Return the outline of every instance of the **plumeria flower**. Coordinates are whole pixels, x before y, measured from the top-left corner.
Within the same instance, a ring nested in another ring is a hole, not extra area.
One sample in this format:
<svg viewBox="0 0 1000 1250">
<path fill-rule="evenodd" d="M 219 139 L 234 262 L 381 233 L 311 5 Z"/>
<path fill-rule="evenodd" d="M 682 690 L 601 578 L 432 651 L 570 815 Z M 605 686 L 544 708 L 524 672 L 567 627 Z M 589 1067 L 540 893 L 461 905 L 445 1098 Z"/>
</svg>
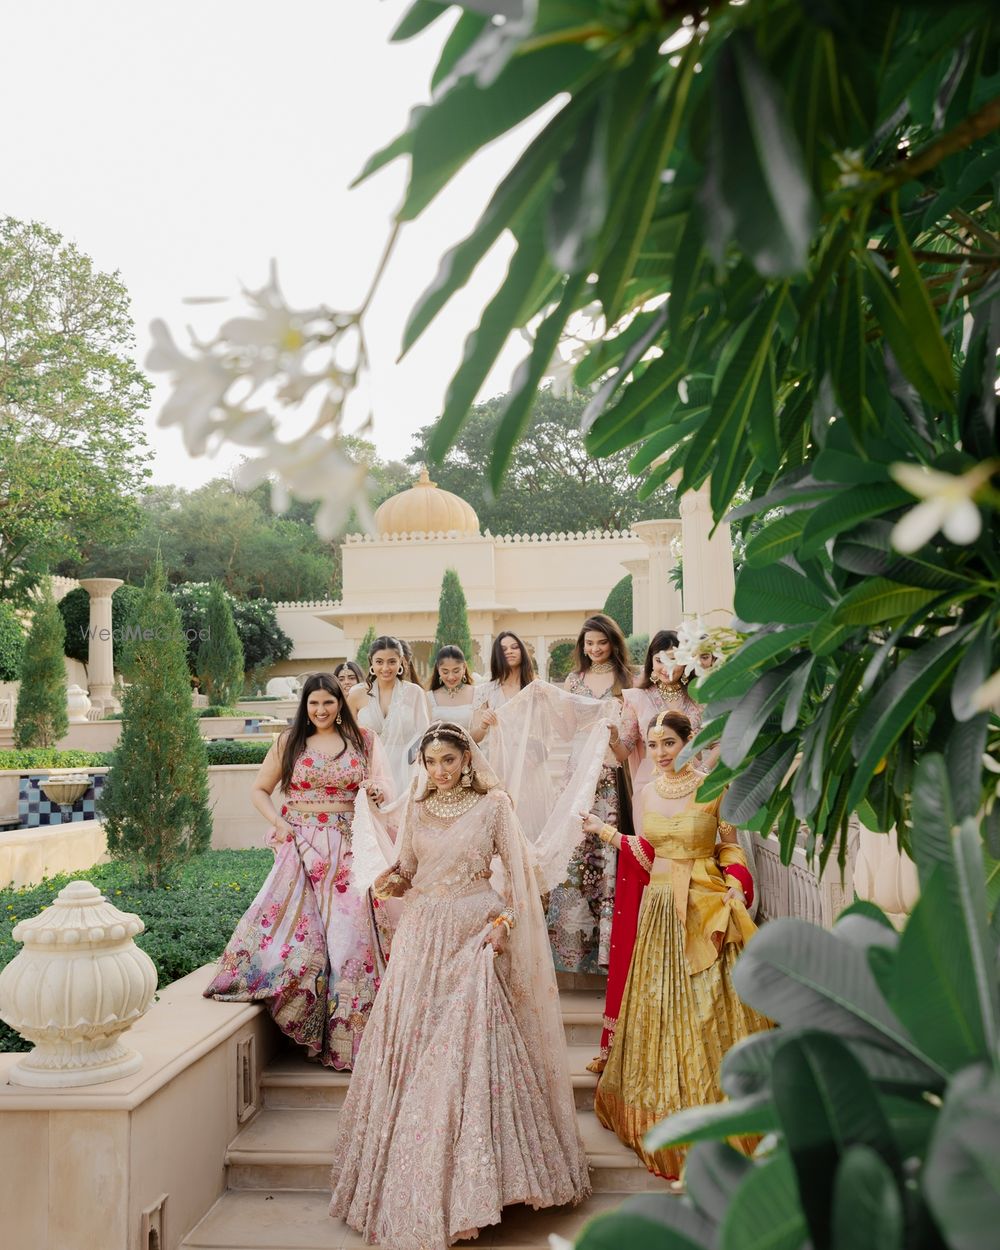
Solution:
<svg viewBox="0 0 1000 1250">
<path fill-rule="evenodd" d="M 186 355 L 176 344 L 165 322 L 157 318 L 151 324 L 152 345 L 145 362 L 151 371 L 168 373 L 174 389 L 161 410 L 158 421 L 161 426 L 180 425 L 186 448 L 191 456 L 204 454 L 217 422 L 213 414 L 237 376 L 233 369 L 222 359 L 203 351 L 198 355 Z"/>
<path fill-rule="evenodd" d="M 948 540 L 958 545 L 968 545 L 978 538 L 982 528 L 980 512 L 974 501 L 974 495 L 989 479 L 995 468 L 995 462 L 984 462 L 957 476 L 921 465 L 902 462 L 890 465 L 890 474 L 897 483 L 922 501 L 897 521 L 891 535 L 892 545 L 901 553 L 910 554 L 922 547 L 940 530 Z"/>
<path fill-rule="evenodd" d="M 700 678 L 705 676 L 715 665 L 724 659 L 724 654 L 713 635 L 704 625 L 699 615 L 692 620 L 683 621 L 678 630 L 679 644 L 675 651 L 675 662 L 684 664 L 686 675 Z M 705 663 L 705 657 L 711 657 L 711 663 Z"/>
<path fill-rule="evenodd" d="M 984 682 L 972 696 L 973 705 L 978 711 L 1000 710 L 1000 669 Z M 1000 771 L 999 765 L 995 771 Z"/>
</svg>

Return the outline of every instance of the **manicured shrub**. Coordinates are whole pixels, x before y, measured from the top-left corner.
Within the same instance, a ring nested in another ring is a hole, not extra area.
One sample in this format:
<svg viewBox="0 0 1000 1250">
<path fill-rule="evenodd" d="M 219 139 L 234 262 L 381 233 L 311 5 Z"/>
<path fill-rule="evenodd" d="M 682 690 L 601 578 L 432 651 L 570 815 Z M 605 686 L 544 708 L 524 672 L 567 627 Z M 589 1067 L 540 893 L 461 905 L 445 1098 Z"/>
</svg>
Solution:
<svg viewBox="0 0 1000 1250">
<path fill-rule="evenodd" d="M 82 586 L 67 593 L 59 602 L 58 607 L 64 622 L 66 633 L 64 654 L 83 663 L 88 663 L 89 651 L 90 595 Z M 135 613 L 141 591 L 137 586 L 123 585 L 112 594 L 112 631 L 114 640 L 115 664 L 118 669 L 122 643 L 135 619 Z"/>
<path fill-rule="evenodd" d="M 227 765 L 258 764 L 262 763 L 271 745 L 271 740 L 256 742 L 238 742 L 223 740 L 206 742 L 207 761 L 210 766 Z"/>
<path fill-rule="evenodd" d="M 443 576 L 440 593 L 437 629 L 433 646 L 435 655 L 443 646 L 457 646 L 462 650 L 471 665 L 473 658 L 473 646 L 468 622 L 466 598 L 457 572 L 453 569 L 447 569 Z"/>
<path fill-rule="evenodd" d="M 25 630 L 19 618 L 11 605 L 0 601 L 0 681 L 10 682 L 18 680 L 25 640 Z"/>
<path fill-rule="evenodd" d="M 214 582 L 210 587 L 205 617 L 205 636 L 198 649 L 196 670 L 200 681 L 201 693 L 207 695 L 212 708 L 228 708 L 242 693 L 244 674 L 244 658 L 242 645 L 234 623 L 233 612 L 220 584 Z"/>
<path fill-rule="evenodd" d="M 604 613 L 611 617 L 620 627 L 626 636 L 632 633 L 633 627 L 632 592 L 632 578 L 630 574 L 622 578 L 610 591 L 603 607 Z"/>
<path fill-rule="evenodd" d="M 108 765 L 112 752 L 89 752 L 77 750 L 60 750 L 53 748 L 27 748 L 0 751 L 0 769 L 15 769 L 20 770 L 54 768 L 71 768 Z"/>
<path fill-rule="evenodd" d="M 21 664 L 20 682 L 14 731 L 15 747 L 53 747 L 68 730 L 67 687 L 64 660 L 65 628 L 52 594 L 50 582 L 46 579 L 42 596 L 35 606 L 30 630 Z"/>
</svg>

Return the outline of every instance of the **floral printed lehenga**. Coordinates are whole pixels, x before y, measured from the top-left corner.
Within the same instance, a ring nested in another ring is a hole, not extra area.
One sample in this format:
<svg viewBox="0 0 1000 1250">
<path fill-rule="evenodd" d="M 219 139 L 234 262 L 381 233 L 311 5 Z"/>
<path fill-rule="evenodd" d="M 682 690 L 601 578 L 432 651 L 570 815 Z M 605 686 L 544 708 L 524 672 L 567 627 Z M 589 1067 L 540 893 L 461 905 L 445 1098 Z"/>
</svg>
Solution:
<svg viewBox="0 0 1000 1250">
<path fill-rule="evenodd" d="M 353 811 L 297 811 L 285 804 L 280 815 L 294 827 L 294 840 L 278 844 L 273 868 L 231 937 L 205 996 L 227 1001 L 264 1001 L 279 1028 L 325 1065 L 342 1070 L 352 1068 L 385 966 L 391 934 L 387 911 L 366 892 L 359 893 L 351 883 Z M 349 746 L 338 757 L 306 749 L 295 762 L 288 802 L 299 798 L 352 804 L 365 780 L 378 780 L 388 794 L 390 785 L 378 742 L 364 730 L 365 754 Z"/>
</svg>

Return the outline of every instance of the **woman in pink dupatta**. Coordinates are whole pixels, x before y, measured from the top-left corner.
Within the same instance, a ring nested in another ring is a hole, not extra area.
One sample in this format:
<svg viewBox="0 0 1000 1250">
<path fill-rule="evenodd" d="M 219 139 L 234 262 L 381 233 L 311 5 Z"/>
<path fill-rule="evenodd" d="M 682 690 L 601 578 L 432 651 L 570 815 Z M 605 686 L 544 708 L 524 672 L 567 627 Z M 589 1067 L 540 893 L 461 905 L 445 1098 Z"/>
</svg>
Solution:
<svg viewBox="0 0 1000 1250">
<path fill-rule="evenodd" d="M 585 786 L 564 798 L 539 844 L 530 848 L 508 797 L 468 732 L 453 724 L 438 721 L 420 739 L 421 774 L 411 787 L 390 869 L 368 804 L 360 798 L 356 825 L 358 886 L 374 879 L 378 896 L 405 896 L 402 918 L 394 938 L 392 957 L 369 1023 L 342 1112 L 332 1177 L 331 1213 L 387 1250 L 438 1250 L 500 1221 L 503 1207 L 521 1202 L 537 1209 L 581 1201 L 590 1191 L 587 1164 L 579 1134 L 556 984 L 540 893 L 560 880 L 580 834 L 579 797 L 593 794 L 608 736 L 606 725 L 594 728 L 594 763 Z"/>
<path fill-rule="evenodd" d="M 254 805 L 272 826 L 267 842 L 276 850 L 274 867 L 232 935 L 205 996 L 227 1001 L 262 1001 L 279 1027 L 325 1065 L 341 1070 L 352 1069 L 386 964 L 390 934 L 386 909 L 351 883 L 353 815 L 360 792 L 381 803 L 392 798 L 389 768 L 376 735 L 357 726 L 337 679 L 321 672 L 306 679 L 293 726 L 271 747 L 251 791 Z M 286 798 L 278 812 L 271 795 L 280 784 Z"/>
</svg>

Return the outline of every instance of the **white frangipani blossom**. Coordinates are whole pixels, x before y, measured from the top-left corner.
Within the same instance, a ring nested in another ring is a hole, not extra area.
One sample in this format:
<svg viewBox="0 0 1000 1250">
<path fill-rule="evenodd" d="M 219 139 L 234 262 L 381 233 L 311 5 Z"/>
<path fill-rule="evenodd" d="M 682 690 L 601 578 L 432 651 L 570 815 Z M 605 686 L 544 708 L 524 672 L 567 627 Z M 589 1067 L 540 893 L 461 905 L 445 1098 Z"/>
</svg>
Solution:
<svg viewBox="0 0 1000 1250">
<path fill-rule="evenodd" d="M 683 622 L 678 629 L 678 646 L 674 652 L 674 663 L 684 665 L 686 675 L 700 678 L 706 675 L 715 664 L 723 661 L 725 655 L 711 631 L 707 630 L 699 615 Z M 711 656 L 711 661 L 705 664 L 705 656 Z"/>
<path fill-rule="evenodd" d="M 322 306 L 294 309 L 283 296 L 272 261 L 268 282 L 258 290 L 243 289 L 250 313 L 228 318 L 209 341 L 200 341 L 191 333 L 191 353 L 180 350 L 163 320 L 151 324 L 153 344 L 146 361 L 149 370 L 168 373 L 173 389 L 158 417 L 161 425 L 179 425 L 190 454 L 203 455 L 223 440 L 256 449 L 260 454 L 239 471 L 238 480 L 247 487 L 268 477 L 272 482 L 272 501 L 279 510 L 287 508 L 292 496 L 319 504 L 315 527 L 323 538 L 333 539 L 353 510 L 367 529 L 374 524 L 367 496 L 367 467 L 349 460 L 340 442 L 346 402 L 365 398 L 357 392 L 359 378 L 367 367 L 367 351 L 360 325 L 371 295 L 357 312 L 341 312 Z M 309 401 L 306 433 L 294 440 L 279 442 L 279 414 L 292 415 Z"/>
<path fill-rule="evenodd" d="M 948 540 L 958 545 L 968 545 L 978 538 L 982 528 L 980 511 L 973 499 L 975 494 L 988 480 L 995 468 L 994 462 L 981 463 L 959 476 L 925 466 L 902 462 L 890 465 L 890 474 L 899 485 L 922 501 L 897 521 L 891 535 L 892 546 L 903 554 L 910 554 L 920 549 L 940 530 Z"/>
<path fill-rule="evenodd" d="M 1000 710 L 1000 670 L 998 670 L 975 691 L 972 697 L 973 706 L 979 711 Z"/>
</svg>

